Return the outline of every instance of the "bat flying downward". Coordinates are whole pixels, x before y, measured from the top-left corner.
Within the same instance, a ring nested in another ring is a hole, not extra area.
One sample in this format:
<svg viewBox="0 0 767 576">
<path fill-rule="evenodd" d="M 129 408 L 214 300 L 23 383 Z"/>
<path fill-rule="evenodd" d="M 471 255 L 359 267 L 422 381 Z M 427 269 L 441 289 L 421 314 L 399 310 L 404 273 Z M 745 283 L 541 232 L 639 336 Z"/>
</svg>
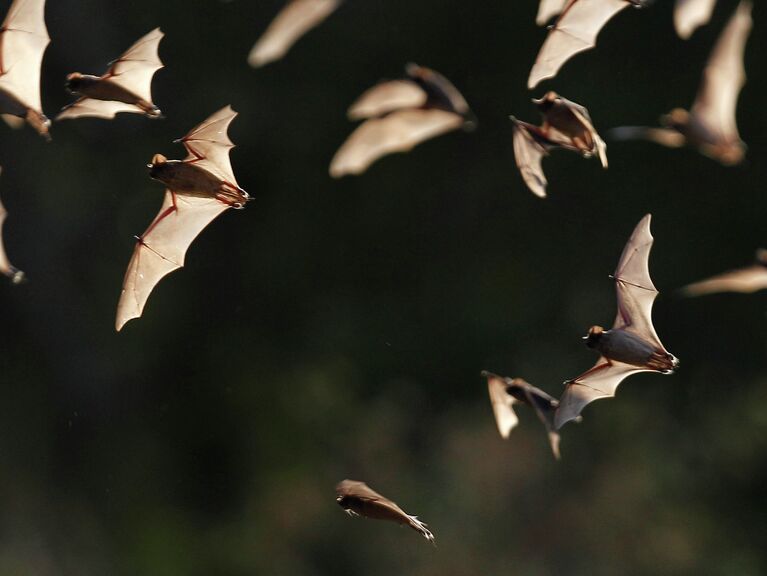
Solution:
<svg viewBox="0 0 767 576">
<path fill-rule="evenodd" d="M 688 39 L 698 27 L 704 25 L 709 21 L 717 0 L 676 0 L 674 8 L 674 23 L 676 31 L 680 38 L 684 39 Z"/>
<path fill-rule="evenodd" d="M 164 34 L 156 28 L 135 42 L 125 53 L 112 63 L 106 73 L 101 76 L 88 75 L 77 72 L 67 75 L 66 89 L 79 96 L 77 100 L 63 108 L 55 120 L 69 119 L 88 116 L 94 117 L 113 118 L 119 112 L 139 113 L 154 118 L 162 116 L 160 110 L 152 103 L 151 84 L 154 73 L 164 66 L 158 55 L 158 45 Z"/>
<path fill-rule="evenodd" d="M 7 213 L 1 201 L 0 204 L 0 272 L 9 278 L 10 278 L 13 284 L 18 284 L 24 281 L 25 277 L 24 273 L 13 266 L 10 262 L 5 251 L 2 235 L 2 230 L 7 214 Z M 2 170 L 0 167 L 0 173 Z"/>
<path fill-rule="evenodd" d="M 51 123 L 42 112 L 40 92 L 40 76 L 43 54 L 50 41 L 44 19 L 45 0 L 14 0 L 10 7 L 0 30 L 0 113 L 23 119 L 45 139 L 50 140 L 48 129 Z"/>
<path fill-rule="evenodd" d="M 517 167 L 530 190 L 539 197 L 546 197 L 547 180 L 541 166 L 542 160 L 553 149 L 560 148 L 577 152 L 585 157 L 598 156 L 604 168 L 607 168 L 606 146 L 594 127 L 587 109 L 550 91 L 538 100 L 532 99 L 545 119 L 541 127 L 520 121 L 512 116 L 513 128 L 513 145 Z"/>
<path fill-rule="evenodd" d="M 229 151 L 234 145 L 228 137 L 227 130 L 236 113 L 228 105 L 194 128 L 184 137 L 177 141 L 183 144 L 189 155 L 183 160 L 169 160 L 157 153 L 149 165 L 150 177 L 166 184 L 165 197 L 158 216 L 138 239 L 124 279 L 123 286 L 117 309 L 116 328 L 118 332 L 126 322 L 141 315 L 145 304 L 155 285 L 167 274 L 183 266 L 187 249 L 200 232 L 215 218 L 229 208 L 242 208 L 250 197 L 236 182 L 229 159 Z"/>
<path fill-rule="evenodd" d="M 750 266 L 723 273 L 704 280 L 687 285 L 681 291 L 687 296 L 697 296 L 723 292 L 730 292 L 751 293 L 767 288 L 767 249 L 759 249 L 756 254 L 756 262 Z"/>
<path fill-rule="evenodd" d="M 623 251 L 613 277 L 616 285 L 618 311 L 612 329 L 606 330 L 599 326 L 592 326 L 585 338 L 586 345 L 600 353 L 600 357 L 594 366 L 576 378 L 568 381 L 554 419 L 556 429 L 578 416 L 586 405 L 597 399 L 614 396 L 618 386 L 625 377 L 638 372 L 651 371 L 670 374 L 678 367 L 678 360 L 664 348 L 653 327 L 651 315 L 653 303 L 658 293 L 650 277 L 648 263 L 653 240 L 650 230 L 650 217 L 649 213 L 638 224 Z"/>
<path fill-rule="evenodd" d="M 663 128 L 650 128 L 629 126 L 612 129 L 610 137 L 619 140 L 644 138 L 669 147 L 679 147 L 687 145 L 697 148 L 701 153 L 725 165 L 739 164 L 744 159 L 746 146 L 739 137 L 736 121 L 736 109 L 738 96 L 746 78 L 743 63 L 744 50 L 752 24 L 750 0 L 742 0 L 717 41 L 704 70 L 702 82 L 691 110 L 677 108 L 661 118 Z"/>
<path fill-rule="evenodd" d="M 407 514 L 397 504 L 381 495 L 370 488 L 364 482 L 346 479 L 340 482 L 336 487 L 336 501 L 348 514 L 376 519 L 392 521 L 402 525 L 407 525 L 419 533 L 430 542 L 434 543 L 434 537 L 425 524 L 413 516 Z"/>
<path fill-rule="evenodd" d="M 459 128 L 470 129 L 474 127 L 473 116 L 465 99 L 445 77 L 435 71 L 411 63 L 406 66 L 407 78 L 383 82 L 366 91 L 348 110 L 349 120 L 365 120 L 346 140 L 332 159 L 329 170 L 331 176 L 337 178 L 350 174 L 360 174 L 379 158 L 393 152 L 407 152 L 421 142 Z"/>
</svg>

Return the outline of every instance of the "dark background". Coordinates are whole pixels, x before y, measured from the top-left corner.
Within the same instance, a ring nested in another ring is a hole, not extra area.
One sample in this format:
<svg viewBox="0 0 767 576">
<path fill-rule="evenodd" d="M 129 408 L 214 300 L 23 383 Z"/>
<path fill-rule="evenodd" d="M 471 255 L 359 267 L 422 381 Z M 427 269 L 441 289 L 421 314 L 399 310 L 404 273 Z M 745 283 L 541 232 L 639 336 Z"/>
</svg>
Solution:
<svg viewBox="0 0 767 576">
<path fill-rule="evenodd" d="M 28 128 L 16 133 L 0 125 L 0 191 L 10 214 L 4 230 L 8 255 L 30 278 L 25 285 L 0 284 L 0 575 L 467 575 L 760 575 L 767 572 L 767 366 L 767 293 L 681 299 L 674 290 L 689 282 L 749 263 L 767 232 L 764 6 L 757 2 L 745 64 L 750 77 L 739 101 L 738 124 L 749 149 L 745 164 L 727 169 L 691 150 L 669 150 L 645 142 L 609 143 L 610 170 L 570 153 L 555 152 L 544 164 L 550 183 L 547 201 L 527 192 L 514 165 L 508 114 L 537 123 L 531 99 L 551 88 L 589 108 L 598 130 L 624 124 L 655 124 L 660 113 L 692 103 L 707 54 L 737 2 L 720 0 L 712 21 L 685 43 L 674 35 L 671 0 L 619 14 L 601 33 L 598 49 L 579 55 L 531 94 L 524 85 L 546 31 L 534 25 L 536 1 L 351 1 L 296 44 L 286 58 L 257 71 L 246 66 L 247 52 L 282 4 L 281 0 L 220 2 L 59 0 L 46 7 L 51 42 L 43 63 L 43 105 L 49 117 L 70 100 L 62 85 L 70 71 L 99 73 L 135 40 L 158 25 L 167 34 L 159 49 L 166 67 L 154 77 L 154 99 L 168 118 L 156 122 L 134 115 L 54 123 L 50 145 Z M 609 325 L 615 314 L 614 284 L 608 278 L 632 229 L 647 211 L 653 214 L 652 276 L 661 293 L 653 312 L 658 333 L 682 363 L 677 375 L 637 374 L 621 387 L 617 398 L 588 406 L 583 423 L 563 429 L 562 462 L 554 462 L 536 416 L 520 409 L 521 423 L 506 443 L 496 433 L 481 369 L 524 378 L 553 394 L 596 360 L 579 339 L 591 324 Z M 186 268 L 160 282 L 141 317 L 116 334 L 113 325 L 121 283 L 135 241 L 159 210 L 163 186 L 150 180 L 145 166 L 155 152 L 181 159 L 184 149 L 170 142 L 228 103 L 241 113 L 231 126 L 233 170 L 255 201 L 216 220 L 190 248 Z M 479 118 L 478 131 L 453 133 L 378 162 L 362 176 L 333 181 L 327 175 L 329 160 L 353 127 L 344 116 L 349 103 L 379 79 L 397 77 L 408 60 L 432 67 L 455 82 Z M 347 518 L 335 503 L 334 483 L 346 477 L 365 481 L 429 523 L 437 538 L 436 550 L 415 533 L 390 524 Z"/>
</svg>

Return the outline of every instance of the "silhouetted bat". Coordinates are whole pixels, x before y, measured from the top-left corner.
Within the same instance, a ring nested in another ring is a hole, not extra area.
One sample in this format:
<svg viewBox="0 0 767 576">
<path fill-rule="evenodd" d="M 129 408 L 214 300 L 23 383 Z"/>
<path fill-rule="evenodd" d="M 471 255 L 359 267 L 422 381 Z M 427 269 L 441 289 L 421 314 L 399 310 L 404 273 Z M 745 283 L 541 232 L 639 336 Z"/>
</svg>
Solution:
<svg viewBox="0 0 767 576">
<path fill-rule="evenodd" d="M 699 26 L 704 25 L 709 21 L 717 0 L 676 0 L 674 11 L 674 24 L 678 35 L 684 39 L 688 39 Z"/>
<path fill-rule="evenodd" d="M 153 75 L 164 66 L 158 55 L 158 45 L 164 35 L 159 28 L 155 28 L 136 42 L 121 56 L 111 63 L 106 73 L 101 76 L 85 75 L 78 72 L 72 73 L 67 76 L 66 88 L 71 92 L 81 96 L 76 101 L 64 107 L 56 118 L 58 120 L 89 116 L 93 117 L 112 118 L 119 112 L 141 113 L 151 117 L 161 117 L 161 111 L 152 103 L 151 86 Z"/>
<path fill-rule="evenodd" d="M 434 537 L 425 524 L 413 516 L 407 514 L 395 503 L 379 494 L 370 488 L 363 482 L 346 479 L 342 481 L 336 486 L 337 502 L 347 513 L 364 517 L 392 521 L 402 525 L 406 525 L 417 531 L 429 541 L 434 543 Z"/>
<path fill-rule="evenodd" d="M 187 150 L 188 156 L 183 160 L 169 160 L 157 153 L 149 165 L 150 177 L 164 183 L 167 187 L 163 204 L 157 217 L 138 240 L 124 279 L 121 295 L 117 308 L 116 327 L 118 332 L 126 322 L 141 315 L 145 304 L 155 285 L 167 274 L 183 266 L 186 252 L 190 244 L 209 223 L 228 208 L 242 208 L 250 197 L 236 182 L 229 159 L 229 151 L 234 145 L 228 137 L 227 130 L 236 113 L 228 106 L 214 114 L 179 140 Z"/>
<path fill-rule="evenodd" d="M 407 152 L 421 142 L 447 132 L 461 128 L 470 129 L 474 127 L 473 116 L 465 99 L 445 77 L 435 71 L 411 63 L 406 66 L 407 79 L 382 82 L 365 92 L 349 109 L 347 114 L 350 120 L 367 119 L 346 140 L 332 159 L 329 170 L 331 176 L 337 178 L 349 174 L 360 174 L 380 157 L 395 152 Z"/>
<path fill-rule="evenodd" d="M 618 311 L 612 330 L 605 330 L 600 326 L 592 326 L 585 338 L 587 347 L 597 350 L 601 355 L 595 366 L 572 380 L 568 380 L 554 419 L 556 429 L 578 416 L 588 403 L 601 398 L 614 396 L 618 386 L 625 377 L 638 372 L 651 371 L 670 374 L 677 368 L 679 361 L 663 347 L 654 329 L 651 316 L 652 306 L 658 293 L 650 278 L 648 264 L 653 238 L 650 232 L 651 214 L 647 214 L 638 224 L 623 251 L 613 277 L 616 284 Z"/>
<path fill-rule="evenodd" d="M 289 0 L 285 7 L 281 10 L 249 53 L 248 62 L 252 67 L 259 67 L 283 57 L 297 40 L 307 32 L 321 23 L 341 4 L 341 0 Z"/>
<path fill-rule="evenodd" d="M 555 16 L 561 13 L 568 1 L 569 0 L 540 0 L 539 7 L 536 19 L 536 24 L 542 26 L 546 24 Z"/>
<path fill-rule="evenodd" d="M 632 6 L 639 7 L 647 4 L 647 0 L 569 0 L 566 6 L 561 10 L 561 14 L 549 32 L 541 48 L 529 75 L 528 88 L 533 89 L 541 80 L 555 76 L 563 64 L 577 53 L 587 50 L 595 46 L 597 36 L 602 28 L 612 17 L 625 8 Z"/>
<path fill-rule="evenodd" d="M 685 286 L 681 291 L 687 296 L 697 296 L 722 292 L 730 292 L 751 293 L 767 288 L 767 249 L 758 249 L 756 255 L 755 263 L 747 267 L 731 271 Z"/>
<path fill-rule="evenodd" d="M 7 214 L 7 213 L 1 201 L 0 204 L 0 272 L 9 278 L 10 278 L 13 284 L 18 284 L 24 281 L 25 277 L 24 273 L 13 266 L 10 262 L 6 254 L 2 234 L 2 230 Z M 2 168 L 0 168 L 0 173 L 2 172 Z"/>
<path fill-rule="evenodd" d="M 554 427 L 554 415 L 559 402 L 545 392 L 531 385 L 522 378 L 505 378 L 483 370 L 482 374 L 487 380 L 489 394 L 498 430 L 503 439 L 507 439 L 511 431 L 519 422 L 513 408 L 514 404 L 525 404 L 533 408 L 546 429 L 552 451 L 556 459 L 560 458 L 559 444 L 560 438 Z"/>
<path fill-rule="evenodd" d="M 736 108 L 738 95 L 745 81 L 743 62 L 744 49 L 752 25 L 750 0 L 742 0 L 717 42 L 705 68 L 701 87 L 690 112 L 677 107 L 661 119 L 666 128 L 622 127 L 610 130 L 610 136 L 619 140 L 642 138 L 670 147 L 680 147 L 686 144 L 695 147 L 703 154 L 725 165 L 735 165 L 743 160 L 746 148 L 739 135 L 736 123 Z"/>
<path fill-rule="evenodd" d="M 525 182 L 533 193 L 540 197 L 546 197 L 547 181 L 541 166 L 542 157 L 547 156 L 550 149 L 561 148 L 578 152 L 585 157 L 598 156 L 604 168 L 607 168 L 606 146 L 594 127 L 587 109 L 550 91 L 545 94 L 542 99 L 532 99 L 545 119 L 541 126 L 536 126 L 518 120 L 512 115 L 513 129 L 513 144 L 516 163 Z"/>
<path fill-rule="evenodd" d="M 44 138 L 50 140 L 48 129 L 51 123 L 42 112 L 40 92 L 40 73 L 43 54 L 50 41 L 44 19 L 45 0 L 14 0 L 0 29 L 0 113 L 22 118 Z"/>
</svg>

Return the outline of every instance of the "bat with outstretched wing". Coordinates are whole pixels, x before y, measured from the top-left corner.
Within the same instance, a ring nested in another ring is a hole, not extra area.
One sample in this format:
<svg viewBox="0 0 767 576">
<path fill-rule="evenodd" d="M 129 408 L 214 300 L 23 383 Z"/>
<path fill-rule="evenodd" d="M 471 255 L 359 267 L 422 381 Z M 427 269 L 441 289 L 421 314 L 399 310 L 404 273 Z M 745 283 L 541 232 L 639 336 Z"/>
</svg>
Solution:
<svg viewBox="0 0 767 576">
<path fill-rule="evenodd" d="M 536 24 L 542 26 L 546 24 L 555 16 L 561 13 L 569 0 L 540 0 L 539 6 L 536 18 Z"/>
<path fill-rule="evenodd" d="M 630 6 L 640 7 L 646 5 L 646 0 L 569 0 L 556 22 L 550 29 L 531 70 L 528 80 L 528 88 L 532 89 L 542 80 L 555 76 L 563 64 L 576 54 L 594 47 L 599 33 L 606 23 L 620 11 Z"/>
<path fill-rule="evenodd" d="M 687 39 L 692 35 L 697 28 L 709 22 L 717 0 L 676 0 L 674 8 L 674 24 L 676 31 L 680 38 Z"/>
<path fill-rule="evenodd" d="M 150 177 L 166 184 L 165 197 L 158 216 L 138 239 L 125 276 L 117 309 L 116 328 L 118 332 L 127 321 L 140 316 L 151 291 L 165 275 L 183 266 L 187 249 L 200 232 L 215 218 L 229 208 L 242 208 L 250 197 L 237 183 L 230 164 L 229 151 L 234 145 L 227 135 L 228 127 L 237 114 L 228 106 L 214 114 L 179 140 L 187 150 L 188 156 L 183 160 L 169 160 L 157 153 L 149 165 Z"/>
<path fill-rule="evenodd" d="M 40 93 L 40 74 L 43 55 L 50 40 L 44 20 L 45 0 L 14 0 L 10 7 L 0 30 L 0 113 L 23 119 L 45 139 L 50 140 L 48 129 L 50 125 L 48 118 L 43 114 Z"/>
<path fill-rule="evenodd" d="M 653 326 L 651 314 L 654 301 L 658 293 L 649 275 L 649 254 L 654 240 L 650 231 L 651 214 L 647 214 L 638 224 L 625 247 L 613 276 L 616 286 L 618 310 L 612 329 L 606 330 L 599 326 L 591 327 L 585 339 L 587 346 L 598 351 L 601 356 L 593 367 L 574 379 L 568 381 L 554 418 L 555 429 L 561 428 L 565 423 L 578 417 L 585 406 L 594 400 L 614 396 L 619 385 L 625 377 L 638 372 L 649 371 L 671 374 L 680 363 L 662 344 Z"/>
<path fill-rule="evenodd" d="M 79 96 L 77 100 L 63 108 L 55 120 L 71 119 L 82 117 L 98 117 L 110 119 L 120 112 L 140 113 L 153 118 L 161 117 L 161 110 L 152 102 L 151 83 L 155 72 L 163 67 L 158 52 L 159 44 L 164 35 L 158 27 L 135 42 L 125 53 L 112 63 L 106 73 L 101 76 L 88 75 L 77 72 L 67 75 L 66 89 Z"/>
<path fill-rule="evenodd" d="M 260 67 L 271 62 L 282 58 L 299 38 L 313 28 L 319 25 L 340 6 L 342 0 L 289 0 L 285 7 L 281 10 L 251 50 L 248 57 L 248 63 L 253 67 Z"/>
<path fill-rule="evenodd" d="M 0 272 L 9 278 L 10 278 L 13 284 L 19 284 L 25 280 L 25 274 L 20 270 L 14 267 L 10 262 L 5 251 L 2 233 L 4 223 L 7 216 L 7 213 L 1 201 L 0 204 Z M 2 172 L 2 168 L 0 168 L 0 173 Z"/>
<path fill-rule="evenodd" d="M 396 504 L 373 490 L 363 482 L 347 479 L 340 482 L 336 487 L 336 501 L 347 513 L 368 518 L 392 521 L 402 525 L 407 525 L 419 533 L 430 542 L 434 543 L 434 536 L 424 523 L 415 516 L 409 515 Z"/>
<path fill-rule="evenodd" d="M 469 107 L 462 95 L 444 76 L 430 69 L 409 63 L 406 68 L 407 78 L 383 82 L 366 91 L 350 108 L 347 113 L 350 120 L 365 120 L 347 139 L 332 158 L 329 170 L 330 175 L 335 178 L 350 174 L 360 174 L 379 158 L 394 152 L 406 152 L 423 141 L 460 128 L 471 129 L 474 125 Z"/>
<path fill-rule="evenodd" d="M 687 296 L 698 296 L 724 292 L 752 293 L 767 288 L 767 249 L 759 249 L 756 254 L 755 263 L 749 266 L 720 274 L 707 279 L 690 284 L 681 289 L 682 293 Z"/>
</svg>

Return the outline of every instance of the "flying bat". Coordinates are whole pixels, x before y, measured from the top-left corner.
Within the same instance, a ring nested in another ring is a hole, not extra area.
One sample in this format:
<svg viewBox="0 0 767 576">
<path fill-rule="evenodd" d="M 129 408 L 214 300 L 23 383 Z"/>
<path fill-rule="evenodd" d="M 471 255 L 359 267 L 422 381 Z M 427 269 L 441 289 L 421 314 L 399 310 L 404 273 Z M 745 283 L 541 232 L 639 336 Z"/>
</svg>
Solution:
<svg viewBox="0 0 767 576">
<path fill-rule="evenodd" d="M 717 0 L 676 0 L 674 8 L 674 23 L 676 31 L 680 38 L 684 39 L 688 39 L 699 26 L 705 25 L 709 21 Z"/>
<path fill-rule="evenodd" d="M 608 21 L 620 11 L 630 6 L 641 7 L 647 5 L 647 0 L 569 0 L 555 23 L 550 29 L 531 70 L 528 80 L 528 88 L 532 89 L 542 80 L 555 76 L 563 64 L 576 54 L 594 47 L 599 33 Z"/>
<path fill-rule="evenodd" d="M 289 0 L 251 50 L 248 57 L 248 63 L 253 67 L 260 67 L 271 62 L 282 58 L 297 40 L 307 32 L 321 23 L 340 6 L 342 0 Z"/>
<path fill-rule="evenodd" d="M 364 482 L 346 479 L 342 481 L 336 486 L 337 502 L 347 513 L 353 516 L 361 516 L 369 518 L 392 521 L 402 525 L 406 525 L 418 532 L 429 541 L 434 543 L 434 536 L 428 529 L 426 524 L 418 520 L 416 516 L 407 515 L 397 504 L 381 495 L 370 488 Z"/>
<path fill-rule="evenodd" d="M 125 276 L 117 309 L 116 326 L 118 332 L 128 320 L 141 316 L 145 303 L 156 284 L 167 274 L 183 266 L 187 249 L 200 232 L 215 218 L 229 208 L 242 208 L 250 197 L 236 182 L 229 159 L 229 150 L 235 146 L 228 137 L 227 130 L 236 113 L 228 105 L 214 114 L 176 142 L 181 142 L 189 153 L 184 160 L 169 160 L 157 153 L 148 165 L 150 177 L 166 185 L 165 197 L 159 214 L 137 241 L 136 245 Z"/>
<path fill-rule="evenodd" d="M 723 292 L 730 292 L 751 293 L 767 288 L 767 249 L 759 249 L 756 254 L 755 263 L 750 266 L 723 273 L 701 281 L 690 284 L 681 289 L 685 296 L 697 296 Z"/>
<path fill-rule="evenodd" d="M 541 166 L 542 159 L 549 154 L 550 149 L 561 148 L 577 152 L 586 157 L 598 156 L 603 167 L 607 168 L 606 146 L 594 127 L 588 111 L 585 107 L 564 98 L 549 90 L 541 99 L 532 99 L 545 119 L 540 127 L 521 121 L 512 116 L 513 128 L 513 145 L 517 167 L 530 190 L 539 197 L 546 197 L 547 180 Z"/>
<path fill-rule="evenodd" d="M 338 178 L 348 174 L 360 174 L 379 158 L 393 152 L 407 152 L 421 142 L 459 128 L 472 129 L 475 124 L 469 106 L 458 90 L 442 75 L 430 69 L 410 63 L 406 67 L 407 78 L 382 82 L 363 93 L 357 101 L 352 104 L 347 113 L 350 120 L 365 120 L 344 142 L 331 161 L 329 172 L 332 177 Z"/>
<path fill-rule="evenodd" d="M 727 166 L 739 164 L 744 159 L 746 147 L 740 138 L 736 122 L 736 106 L 739 93 L 746 79 L 743 61 L 745 46 L 752 24 L 750 0 L 742 0 L 717 41 L 704 70 L 702 84 L 690 111 L 678 108 L 661 118 L 662 128 L 651 128 L 630 126 L 617 128 L 610 131 L 610 137 L 620 140 L 643 138 L 668 147 L 679 147 L 688 145 L 696 148 L 703 154 Z"/>
<path fill-rule="evenodd" d="M 561 13 L 569 0 L 540 0 L 536 21 L 537 25 L 542 26 L 546 24 L 555 16 Z"/>
<path fill-rule="evenodd" d="M 665 349 L 655 331 L 651 317 L 652 305 L 658 293 L 650 277 L 648 264 L 653 238 L 650 232 L 651 214 L 647 214 L 638 224 L 625 247 L 613 276 L 616 285 L 618 312 L 612 329 L 606 330 L 599 326 L 592 326 L 584 339 L 588 347 L 597 350 L 601 356 L 593 367 L 574 379 L 565 382 L 566 387 L 554 418 L 555 429 L 561 428 L 565 423 L 578 417 L 585 406 L 594 400 L 614 396 L 617 388 L 623 379 L 632 374 L 647 371 L 669 374 L 675 371 L 679 363 L 677 359 Z"/>
<path fill-rule="evenodd" d="M 10 278 L 13 284 L 18 284 L 24 281 L 25 277 L 24 273 L 13 266 L 10 262 L 6 254 L 3 241 L 2 234 L 3 225 L 7 216 L 7 213 L 1 201 L 0 203 L 0 272 L 9 278 Z M 0 173 L 2 170 L 0 167 Z"/>
<path fill-rule="evenodd" d="M 488 390 L 498 430 L 502 438 L 507 439 L 512 429 L 518 425 L 518 419 L 512 407 L 517 404 L 524 404 L 533 408 L 546 429 L 552 451 L 556 459 L 560 458 L 559 444 L 560 436 L 554 428 L 554 414 L 560 402 L 545 392 L 531 385 L 522 378 L 505 378 L 483 370 L 482 376 L 487 379 Z"/>
<path fill-rule="evenodd" d="M 120 112 L 140 113 L 152 118 L 161 117 L 161 111 L 152 103 L 151 84 L 154 73 L 164 66 L 158 55 L 158 45 L 164 35 L 158 27 L 136 41 L 121 57 L 111 63 L 106 73 L 101 76 L 88 75 L 77 72 L 67 75 L 66 87 L 70 92 L 80 96 L 77 100 L 64 107 L 55 120 L 59 120 L 90 116 L 110 119 Z"/>
<path fill-rule="evenodd" d="M 50 122 L 42 111 L 40 92 L 40 74 L 43 55 L 50 41 L 44 19 L 45 0 L 14 0 L 10 7 L 0 30 L 0 113 L 23 119 L 45 139 L 50 141 L 49 128 Z"/>
</svg>

